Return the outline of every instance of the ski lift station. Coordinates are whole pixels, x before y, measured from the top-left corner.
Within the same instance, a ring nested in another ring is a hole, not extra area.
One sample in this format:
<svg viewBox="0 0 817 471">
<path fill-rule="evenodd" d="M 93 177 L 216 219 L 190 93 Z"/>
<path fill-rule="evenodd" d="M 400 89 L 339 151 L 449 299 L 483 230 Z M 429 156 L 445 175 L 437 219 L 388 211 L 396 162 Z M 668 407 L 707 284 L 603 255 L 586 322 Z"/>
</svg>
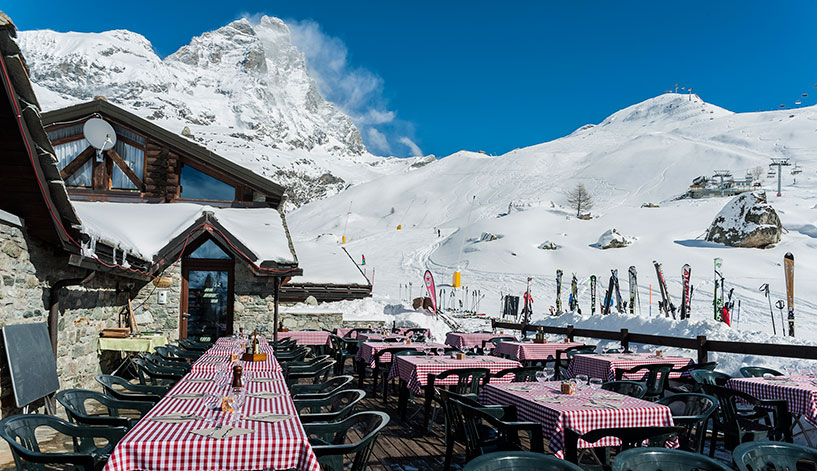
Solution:
<svg viewBox="0 0 817 471">
<path fill-rule="evenodd" d="M 694 199 L 710 197 L 720 197 L 733 196 L 753 190 L 753 176 L 747 175 L 742 178 L 735 178 L 729 170 L 715 170 L 711 177 L 701 176 L 695 178 L 689 188 L 688 196 Z"/>
</svg>

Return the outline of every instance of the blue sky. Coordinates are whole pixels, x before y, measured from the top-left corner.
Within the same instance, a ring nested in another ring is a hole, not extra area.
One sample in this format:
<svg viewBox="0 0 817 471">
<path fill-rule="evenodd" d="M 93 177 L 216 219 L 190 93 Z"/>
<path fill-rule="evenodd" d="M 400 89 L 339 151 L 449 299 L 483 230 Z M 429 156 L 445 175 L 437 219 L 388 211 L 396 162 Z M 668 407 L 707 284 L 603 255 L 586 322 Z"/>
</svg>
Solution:
<svg viewBox="0 0 817 471">
<path fill-rule="evenodd" d="M 810 95 L 805 104 L 817 104 L 817 2 L 809 0 L 774 2 L 749 1 L 621 2 L 414 1 L 410 2 L 354 1 L 211 1 L 65 2 L 15 0 L 3 7 L 19 28 L 88 31 L 124 28 L 144 34 L 162 57 L 188 43 L 191 37 L 217 28 L 239 17 L 266 14 L 293 21 L 296 40 L 307 49 L 308 64 L 318 78 L 323 93 L 355 118 L 369 147 L 375 152 L 405 155 L 420 151 L 443 156 L 461 149 L 480 150 L 495 154 L 557 138 L 586 123 L 596 123 L 616 110 L 661 93 L 675 83 L 693 87 L 704 100 L 734 111 L 776 110 L 780 104 L 793 105 L 803 92 Z M 326 62 L 335 54 L 346 54 L 339 70 Z"/>
</svg>

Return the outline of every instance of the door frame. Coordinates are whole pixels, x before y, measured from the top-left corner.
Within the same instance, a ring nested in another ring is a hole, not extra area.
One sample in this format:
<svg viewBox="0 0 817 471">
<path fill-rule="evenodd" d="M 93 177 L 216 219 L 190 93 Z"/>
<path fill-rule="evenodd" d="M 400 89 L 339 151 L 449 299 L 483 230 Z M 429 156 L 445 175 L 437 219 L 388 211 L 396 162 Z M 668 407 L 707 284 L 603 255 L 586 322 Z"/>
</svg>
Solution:
<svg viewBox="0 0 817 471">
<path fill-rule="evenodd" d="M 185 317 L 188 307 L 189 271 L 224 271 L 228 273 L 227 308 L 227 328 L 226 335 L 233 335 L 234 309 L 234 273 L 235 263 L 234 259 L 200 259 L 183 257 L 182 262 L 182 283 L 179 318 L 179 338 L 187 338 L 187 318 Z"/>
</svg>

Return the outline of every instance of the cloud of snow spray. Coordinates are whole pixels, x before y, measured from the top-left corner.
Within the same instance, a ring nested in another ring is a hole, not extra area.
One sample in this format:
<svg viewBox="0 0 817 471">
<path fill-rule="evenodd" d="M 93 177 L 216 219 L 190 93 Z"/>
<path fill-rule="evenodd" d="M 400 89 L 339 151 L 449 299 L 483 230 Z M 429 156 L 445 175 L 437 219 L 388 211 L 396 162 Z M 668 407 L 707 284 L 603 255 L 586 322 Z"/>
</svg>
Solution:
<svg viewBox="0 0 817 471">
<path fill-rule="evenodd" d="M 348 115 L 359 129 L 367 147 L 373 153 L 386 155 L 413 156 L 423 155 L 422 151 L 409 136 L 413 136 L 414 128 L 412 123 L 397 118 L 397 113 L 389 108 L 383 93 L 383 79 L 366 68 L 354 66 L 348 60 L 348 49 L 341 39 L 326 34 L 318 23 L 312 20 L 289 20 L 284 21 L 290 29 L 292 43 L 304 54 L 310 74 L 315 80 L 322 95 Z M 261 14 L 246 14 L 241 15 L 253 24 L 260 22 Z"/>
</svg>

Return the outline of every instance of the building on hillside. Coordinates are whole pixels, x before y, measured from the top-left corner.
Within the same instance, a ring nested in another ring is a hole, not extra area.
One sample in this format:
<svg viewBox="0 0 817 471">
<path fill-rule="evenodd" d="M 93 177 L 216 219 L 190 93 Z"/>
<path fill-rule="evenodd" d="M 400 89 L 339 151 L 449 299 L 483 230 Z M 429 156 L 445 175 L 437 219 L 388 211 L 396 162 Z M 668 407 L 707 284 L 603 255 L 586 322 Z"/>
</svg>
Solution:
<svg viewBox="0 0 817 471">
<path fill-rule="evenodd" d="M 43 114 L 30 83 L 25 61 L 14 39 L 17 31 L 10 19 L 0 12 L 0 75 L 4 97 L 0 97 L 0 139 L 3 148 L 0 174 L 0 325 L 46 321 L 55 348 L 61 387 L 91 387 L 100 368 L 98 339 L 101 329 L 120 326 L 133 310 L 142 330 L 162 331 L 169 337 L 230 335 L 239 327 L 273 329 L 279 300 L 300 301 L 310 295 L 326 300 L 368 296 L 372 285 L 342 247 L 304 243 L 310 253 L 303 258 L 316 268 L 312 275 L 301 267 L 283 214 L 284 188 L 186 139 L 101 99 Z M 343 322 L 338 316 L 304 314 L 297 319 L 282 317 L 285 326 L 333 329 Z M 85 123 L 93 118 L 109 123 L 114 133 L 100 151 L 86 140 Z M 5 356 L 0 354 L 0 397 L 4 416 L 14 409 Z"/>
<path fill-rule="evenodd" d="M 753 183 L 754 179 L 752 175 L 748 175 L 741 179 L 735 178 L 728 170 L 716 171 L 712 177 L 700 176 L 694 179 L 689 188 L 687 195 L 691 198 L 696 199 L 700 198 L 734 196 L 746 192 L 755 190 Z"/>
</svg>

